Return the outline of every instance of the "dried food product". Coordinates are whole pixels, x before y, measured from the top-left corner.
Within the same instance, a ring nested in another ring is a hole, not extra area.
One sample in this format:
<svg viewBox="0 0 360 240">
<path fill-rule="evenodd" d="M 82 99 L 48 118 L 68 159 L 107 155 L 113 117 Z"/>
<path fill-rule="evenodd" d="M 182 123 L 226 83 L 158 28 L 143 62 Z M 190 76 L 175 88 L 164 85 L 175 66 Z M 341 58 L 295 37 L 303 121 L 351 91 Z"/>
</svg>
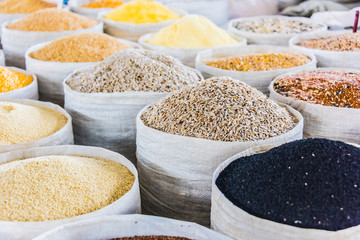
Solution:
<svg viewBox="0 0 360 240">
<path fill-rule="evenodd" d="M 55 7 L 58 5 L 41 0 L 3 0 L 1 1 L 0 2 L 0 13 L 7 14 L 22 14 L 31 13 L 42 9 Z"/>
<path fill-rule="evenodd" d="M 92 27 L 98 24 L 98 22 L 94 20 L 87 18 L 77 14 L 55 8 L 50 8 L 37 11 L 19 20 L 12 23 L 7 26 L 8 29 L 24 31 L 49 31 L 53 32 L 58 31 L 65 31 L 83 29 Z"/>
<path fill-rule="evenodd" d="M 248 141 L 263 140 L 280 135 L 292 129 L 296 124 L 296 120 L 287 110 L 268 98 L 262 93 L 246 84 L 228 77 L 214 77 L 193 86 L 187 86 L 178 91 L 172 93 L 158 104 L 151 106 L 142 114 L 141 119 L 146 126 L 171 134 L 222 141 Z"/>
<path fill-rule="evenodd" d="M 112 11 L 106 14 L 103 18 L 109 19 L 115 21 L 139 24 L 155 23 L 164 21 L 173 20 L 180 18 L 180 16 L 156 1 L 140 0 L 132 1 L 124 4 L 116 8 Z"/>
<path fill-rule="evenodd" d="M 82 5 L 82 7 L 87 8 L 115 8 L 123 4 L 123 1 L 119 0 L 95 0 L 87 4 Z"/>
<path fill-rule="evenodd" d="M 31 75 L 29 75 L 16 71 L 10 69 L 5 67 L 0 67 L 0 93 L 3 93 L 22 88 L 32 83 L 34 79 Z"/>
<path fill-rule="evenodd" d="M 68 218 L 92 212 L 102 208 L 116 201 L 130 190 L 134 182 L 135 177 L 126 167 L 117 162 L 109 160 L 89 157 L 77 156 L 65 156 L 54 155 L 13 161 L 0 165 L 0 190 L 2 194 L 2 201 L 0 201 L 0 221 L 18 221 L 23 222 L 36 221 L 44 221 Z"/>
<path fill-rule="evenodd" d="M 220 174 L 216 180 L 216 185 L 225 196 L 235 205 L 252 215 L 280 223 L 303 228 L 319 229 L 332 231 L 336 231 L 360 225 L 360 212 L 359 205 L 360 193 L 359 189 L 360 185 L 360 148 L 342 142 L 323 139 L 305 139 L 287 143 L 263 153 L 239 158 L 228 165 Z"/>
<path fill-rule="evenodd" d="M 109 240 L 191 240 L 191 239 L 183 237 L 164 236 L 157 236 L 153 235 L 155 236 L 142 236 L 126 237 L 111 239 Z"/>
<path fill-rule="evenodd" d="M 104 93 L 132 91 L 159 92 L 169 92 L 175 89 L 178 89 L 186 85 L 198 82 L 200 78 L 196 71 L 183 65 L 175 58 L 157 52 L 139 49 L 127 49 L 109 57 L 97 65 L 87 69 L 79 71 L 66 80 L 66 84 L 75 91 L 89 93 L 103 92 Z"/>
<path fill-rule="evenodd" d="M 159 45 L 168 47 L 189 48 L 214 47 L 218 46 L 235 44 L 239 42 L 227 33 L 227 32 L 216 26 L 215 24 L 205 17 L 200 15 L 188 15 L 183 17 L 173 24 L 162 29 L 158 32 L 153 35 L 147 42 L 154 45 Z"/>
<path fill-rule="evenodd" d="M 327 37 L 315 39 L 310 39 L 302 40 L 302 41 L 298 43 L 298 45 L 303 47 L 317 49 L 332 51 L 360 51 L 360 33 L 345 33 L 343 34 Z"/>
<path fill-rule="evenodd" d="M 57 40 L 35 51 L 30 53 L 29 56 L 35 59 L 44 61 L 59 62 L 95 62 L 105 60 L 103 59 L 107 57 L 114 54 L 119 51 L 131 47 L 121 42 L 115 38 L 105 34 L 95 33 L 82 33 L 74 35 L 68 36 Z"/>
<path fill-rule="evenodd" d="M 273 33 L 284 34 L 294 34 L 315 31 L 324 27 L 321 25 L 307 22 L 296 19 L 286 18 L 278 18 L 263 18 L 243 20 L 233 23 L 233 27 L 241 31 L 254 32 L 252 33 L 269 34 Z"/>
<path fill-rule="evenodd" d="M 283 53 L 273 53 L 257 54 L 243 55 L 235 57 L 231 57 L 216 59 L 211 61 L 205 62 L 209 66 L 226 70 L 245 71 L 267 71 L 281 69 L 290 68 L 300 66 L 305 64 L 309 62 L 310 58 L 303 54 L 290 52 L 285 52 Z"/>
<path fill-rule="evenodd" d="M 323 71 L 315 71 L 291 75 L 278 78 L 274 83 L 274 90 L 278 93 L 284 96 L 299 99 L 311 103 L 319 104 L 327 106 L 353 108 L 360 108 L 360 72 L 355 72 Z"/>
<path fill-rule="evenodd" d="M 17 103 L 15 103 L 4 101 L 0 101 L 0 145 L 6 145 L 15 144 L 34 141 L 48 136 L 56 132 L 65 126 L 68 120 L 65 116 L 60 113 L 50 109 Z"/>
</svg>

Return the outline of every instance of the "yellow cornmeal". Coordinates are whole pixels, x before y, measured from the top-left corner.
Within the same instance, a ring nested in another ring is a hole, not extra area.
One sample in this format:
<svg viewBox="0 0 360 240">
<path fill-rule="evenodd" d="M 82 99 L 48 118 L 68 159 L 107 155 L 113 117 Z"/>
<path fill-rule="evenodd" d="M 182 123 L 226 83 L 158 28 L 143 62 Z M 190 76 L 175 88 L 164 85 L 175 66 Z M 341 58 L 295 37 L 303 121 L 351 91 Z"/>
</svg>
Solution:
<svg viewBox="0 0 360 240">
<path fill-rule="evenodd" d="M 112 203 L 117 200 L 129 191 L 134 183 L 135 177 L 126 167 L 119 163 L 109 160 L 78 156 L 56 156 L 54 155 L 13 161 L 0 165 L 0 221 L 21 221 L 21 222 L 54 220 L 68 218 L 92 212 L 100 209 Z"/>
<path fill-rule="evenodd" d="M 8 68 L 4 67 L 0 67 L 0 93 L 3 93 L 22 88 L 32 83 L 34 78 L 30 75 L 24 74 L 20 72 L 12 70 Z"/>
<path fill-rule="evenodd" d="M 4 101 L 0 101 L 0 145 L 6 145 L 15 144 L 33 141 L 49 136 L 64 127 L 68 120 L 65 116 L 60 113 L 50 109 L 17 103 L 15 103 Z"/>
<path fill-rule="evenodd" d="M 204 16 L 196 15 L 187 15 L 171 25 L 162 29 L 158 32 L 149 40 L 147 42 L 154 45 L 160 45 L 168 47 L 188 48 L 211 47 L 226 45 L 236 44 L 238 41 L 223 30 L 218 27 L 212 22 Z"/>
<path fill-rule="evenodd" d="M 138 24 L 150 23 L 154 23 L 171 20 L 175 20 L 181 17 L 161 4 L 155 1 L 147 0 L 140 0 L 138 1 L 133 1 L 122 5 L 116 8 L 104 16 L 104 18 L 109 19 L 115 21 L 131 23 Z"/>
</svg>

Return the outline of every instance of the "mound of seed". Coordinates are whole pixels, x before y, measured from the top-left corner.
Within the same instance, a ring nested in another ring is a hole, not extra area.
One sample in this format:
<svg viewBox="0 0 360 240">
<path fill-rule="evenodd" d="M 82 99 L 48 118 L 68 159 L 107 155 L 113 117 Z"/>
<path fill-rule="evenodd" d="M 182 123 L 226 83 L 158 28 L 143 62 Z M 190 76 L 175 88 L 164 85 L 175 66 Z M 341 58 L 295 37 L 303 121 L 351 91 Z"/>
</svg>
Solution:
<svg viewBox="0 0 360 240">
<path fill-rule="evenodd" d="M 113 239 L 110 240 L 191 240 L 191 239 L 183 237 L 179 237 L 165 236 L 136 236 L 132 237 L 125 237 Z"/>
<path fill-rule="evenodd" d="M 284 96 L 298 99 L 312 103 L 336 107 L 360 108 L 360 72 L 339 72 L 313 71 L 279 78 L 274 83 L 274 90 L 278 93 Z"/>
<path fill-rule="evenodd" d="M 0 2 L 0 13 L 11 14 L 18 14 L 23 13 L 21 14 L 31 13 L 41 9 L 55 7 L 58 5 L 41 0 L 3 0 L 1 1 Z"/>
<path fill-rule="evenodd" d="M 255 54 L 245 55 L 234 57 L 222 58 L 206 62 L 205 63 L 211 67 L 220 68 L 225 70 L 246 71 L 265 71 L 281 69 L 289 68 L 303 65 L 309 62 L 310 60 L 306 55 L 302 54 L 289 52 L 283 53 L 275 53 Z"/>
<path fill-rule="evenodd" d="M 192 69 L 185 66 L 178 60 L 173 57 L 151 51 L 139 49 L 127 49 L 107 58 L 102 62 L 90 68 L 78 72 L 72 75 L 66 82 L 72 89 L 79 92 L 90 93 L 102 92 L 106 93 L 111 92 L 137 91 L 154 92 L 169 92 L 175 89 L 178 89 L 184 86 L 198 82 L 200 79 L 199 75 Z"/>
<path fill-rule="evenodd" d="M 24 31 L 63 31 L 83 29 L 92 27 L 98 24 L 98 22 L 92 19 L 87 18 L 77 14 L 72 13 L 68 11 L 60 10 L 56 8 L 50 8 L 37 11 L 7 26 L 8 30 L 9 29 Z"/>
<path fill-rule="evenodd" d="M 298 45 L 301 46 L 308 48 L 318 49 L 332 51 L 360 51 L 360 32 L 356 33 L 347 33 L 334 36 L 316 39 L 310 39 L 301 41 Z"/>
<path fill-rule="evenodd" d="M 322 26 L 318 24 L 315 24 L 302 21 L 288 18 L 263 18 L 261 19 L 244 20 L 234 23 L 233 25 L 237 30 L 243 31 L 264 34 L 274 33 L 285 34 L 294 34 L 314 31 L 322 28 Z"/>
<path fill-rule="evenodd" d="M 247 141 L 262 140 L 277 136 L 290 130 L 295 126 L 296 122 L 294 118 L 286 109 L 269 99 L 262 93 L 246 84 L 228 77 L 215 77 L 199 83 L 194 86 L 188 86 L 178 91 L 174 92 L 157 104 L 149 107 L 142 115 L 141 119 L 146 126 L 165 132 L 178 135 L 222 141 Z"/>
<path fill-rule="evenodd" d="M 112 203 L 128 192 L 131 188 L 135 179 L 132 173 L 124 166 L 119 163 L 113 161 L 88 157 L 74 156 L 55 156 L 51 156 L 32 158 L 23 160 L 13 161 L 0 165 L 0 190 L 1 194 L 0 209 L 0 221 L 22 221 L 20 222 L 54 220 L 68 218 L 92 212 L 102 208 Z"/>
<path fill-rule="evenodd" d="M 304 228 L 311 228 L 335 231 L 359 225 L 360 221 L 360 149 L 342 142 L 323 139 L 306 139 L 288 143 L 260 154 L 239 158 L 226 167 L 220 174 L 215 183 L 223 194 L 234 204 L 245 211 L 258 217 L 286 224 Z"/>
</svg>

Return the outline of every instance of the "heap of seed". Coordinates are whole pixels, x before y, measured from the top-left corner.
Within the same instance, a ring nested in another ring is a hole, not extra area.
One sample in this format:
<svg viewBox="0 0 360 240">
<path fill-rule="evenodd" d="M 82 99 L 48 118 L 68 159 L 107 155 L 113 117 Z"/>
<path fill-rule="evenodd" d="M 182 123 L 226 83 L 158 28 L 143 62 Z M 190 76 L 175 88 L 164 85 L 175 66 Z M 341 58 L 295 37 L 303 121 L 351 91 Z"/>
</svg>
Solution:
<svg viewBox="0 0 360 240">
<path fill-rule="evenodd" d="M 349 72 L 323 71 L 314 71 L 278 78 L 274 83 L 274 90 L 278 93 L 284 96 L 299 99 L 311 103 L 319 104 L 327 106 L 354 108 L 360 108 L 360 72 Z"/>
<path fill-rule="evenodd" d="M 82 7 L 87 8 L 115 8 L 123 4 L 123 1 L 119 0 L 96 0 L 84 5 L 82 5 Z"/>
<path fill-rule="evenodd" d="M 263 153 L 237 159 L 224 169 L 216 180 L 216 184 L 222 193 L 234 204 L 245 211 L 255 216 L 277 222 L 304 228 L 311 228 L 335 231 L 360 225 L 360 207 L 359 203 L 360 195 L 360 149 L 342 142 L 323 139 L 305 139 L 288 143 Z"/>
<path fill-rule="evenodd" d="M 245 71 L 265 71 L 281 69 L 290 68 L 300 66 L 306 64 L 311 60 L 306 55 L 297 53 L 289 52 L 285 52 L 283 53 L 273 53 L 257 54 L 243 55 L 236 57 L 231 57 L 216 59 L 211 61 L 205 62 L 209 66 L 226 70 Z"/>
<path fill-rule="evenodd" d="M 57 40 L 29 54 L 29 56 L 35 59 L 44 61 L 59 62 L 94 62 L 101 61 L 105 58 L 109 56 L 114 54 L 119 51 L 130 47 L 125 44 L 121 43 L 118 39 L 105 34 L 93 33 L 83 33 L 65 37 Z"/>
<path fill-rule="evenodd" d="M 303 40 L 297 45 L 302 46 L 308 48 L 318 49 L 332 51 L 360 51 L 360 32 L 356 33 L 347 33 L 328 37 L 316 39 L 314 39 Z"/>
<path fill-rule="evenodd" d="M 4 101 L 0 101 L 0 145 L 6 145 L 15 144 L 33 141 L 49 136 L 63 128 L 68 120 L 65 116 L 58 112 L 47 108 Z"/>
<path fill-rule="evenodd" d="M 109 240 L 191 240 L 191 239 L 183 237 L 164 236 L 162 236 L 162 235 L 160 236 L 142 236 L 126 237 L 111 239 Z"/>
<path fill-rule="evenodd" d="M 100 209 L 116 201 L 130 190 L 134 182 L 134 176 L 127 168 L 119 163 L 108 160 L 88 157 L 76 156 L 49 156 L 13 161 L 0 165 L 0 190 L 1 194 L 0 209 L 0 221 L 19 221 L 23 222 L 36 221 L 44 221 L 68 218 L 92 212 Z"/>
<path fill-rule="evenodd" d="M 270 18 L 266 17 L 266 18 L 246 20 L 242 20 L 238 22 L 234 22 L 233 27 L 241 31 L 243 31 L 264 34 L 274 33 L 281 34 L 294 34 L 307 32 L 311 32 L 322 28 L 322 25 L 307 22 L 289 18 Z"/>
<path fill-rule="evenodd" d="M 32 83 L 34 79 L 31 75 L 24 74 L 24 73 L 9 69 L 9 68 L 4 67 L 0 67 L 0 94 L 22 88 Z"/>
<path fill-rule="evenodd" d="M 168 133 L 178 135 L 222 141 L 247 141 L 262 140 L 277 136 L 291 130 L 295 125 L 297 120 L 285 109 L 266 97 L 264 94 L 244 83 L 228 77 L 215 77 L 191 86 L 187 86 L 178 91 L 174 92 L 157 104 L 149 107 L 142 115 L 141 119 L 146 126 Z"/>
<path fill-rule="evenodd" d="M 104 92 L 105 93 L 131 91 L 160 92 L 168 92 L 199 81 L 200 77 L 194 70 L 185 66 L 179 61 L 173 57 L 152 51 L 137 49 L 127 49 L 109 57 L 102 62 L 94 66 L 76 73 L 71 76 L 65 83 L 74 90 L 79 92 L 90 93 Z"/>
<path fill-rule="evenodd" d="M 63 31 L 83 29 L 92 27 L 98 24 L 98 22 L 94 20 L 66 11 L 54 8 L 50 8 L 37 11 L 7 26 L 8 30 L 9 29 L 24 31 Z"/>
<path fill-rule="evenodd" d="M 0 2 L 0 13 L 9 14 L 25 14 L 34 12 L 42 9 L 56 7 L 56 4 L 51 3 L 41 0 L 3 0 L 1 1 Z"/>
</svg>

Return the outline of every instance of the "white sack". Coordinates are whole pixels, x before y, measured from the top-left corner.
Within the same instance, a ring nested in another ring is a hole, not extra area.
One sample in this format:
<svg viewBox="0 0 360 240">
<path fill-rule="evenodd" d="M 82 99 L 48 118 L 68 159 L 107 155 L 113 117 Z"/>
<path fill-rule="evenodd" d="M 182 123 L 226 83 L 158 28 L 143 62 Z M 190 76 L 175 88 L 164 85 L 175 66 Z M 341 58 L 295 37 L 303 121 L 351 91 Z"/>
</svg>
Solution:
<svg viewBox="0 0 360 240">
<path fill-rule="evenodd" d="M 270 15 L 274 15 L 278 14 L 278 0 L 229 0 L 229 12 L 230 18 L 249 17 L 253 16 Z"/>
<path fill-rule="evenodd" d="M 223 49 L 227 48 L 232 49 L 236 47 L 241 47 L 246 46 L 247 42 L 247 40 L 243 38 L 232 36 L 240 42 L 231 45 L 227 45 L 215 47 L 188 48 L 183 48 L 169 47 L 158 45 L 154 45 L 147 42 L 149 40 L 153 37 L 154 33 L 150 33 L 143 36 L 139 39 L 139 43 L 146 49 L 148 49 L 165 54 L 172 56 L 176 58 L 181 61 L 184 65 L 186 65 L 190 67 L 195 67 L 195 60 L 198 53 L 209 49 Z"/>
<path fill-rule="evenodd" d="M 347 142 L 360 144 L 360 109 L 326 106 L 319 104 L 314 104 L 294 98 L 288 97 L 281 95 L 274 90 L 273 83 L 279 78 L 295 74 L 306 72 L 307 71 L 297 71 L 291 73 L 285 74 L 278 77 L 272 81 L 269 87 L 270 93 L 270 98 L 274 100 L 291 106 L 300 112 L 304 118 L 304 137 L 319 138 L 327 138 Z M 325 68 L 319 70 L 320 71 L 337 71 L 342 72 L 347 71 L 356 72 L 360 72 L 359 70 L 349 69 Z"/>
<path fill-rule="evenodd" d="M 74 34 L 85 32 L 103 33 L 103 23 L 100 23 L 94 26 L 89 28 L 76 30 L 55 32 L 33 31 L 23 31 L 8 29 L 7 27 L 11 22 L 5 22 L 2 26 L 2 36 L 1 41 L 3 49 L 5 54 L 6 60 L 6 65 L 19 67 L 25 69 L 25 54 L 28 49 L 32 46 L 40 43 L 55 40 L 62 37 Z"/>
<path fill-rule="evenodd" d="M 64 145 L 69 144 L 74 144 L 72 125 L 72 120 L 70 115 L 62 108 L 57 105 L 47 102 L 42 102 L 34 100 L 24 99 L 21 100 L 17 99 L 12 99 L 7 101 L 21 104 L 34 105 L 32 106 L 44 107 L 48 109 L 51 109 L 60 113 L 65 116 L 68 120 L 64 127 L 58 131 L 44 138 L 39 139 L 34 141 L 22 143 L 7 145 L 0 145 L 0 153 L 18 150 L 22 149 L 38 147 L 45 146 Z"/>
<path fill-rule="evenodd" d="M 172 20 L 164 21 L 156 23 L 138 24 L 125 22 L 115 21 L 103 17 L 109 12 L 100 12 L 97 17 L 98 20 L 104 23 L 104 28 L 106 33 L 117 38 L 121 38 L 132 41 L 137 41 L 141 36 L 145 34 L 159 31 L 162 28 L 172 24 L 177 20 Z M 181 16 L 183 16 L 187 14 L 185 11 L 177 9 L 169 9 Z"/>
<path fill-rule="evenodd" d="M 330 67 L 349 68 L 353 68 L 360 69 L 360 60 L 359 62 L 360 51 L 332 51 L 316 49 L 308 48 L 296 45 L 301 41 L 307 39 L 312 39 L 323 38 L 337 35 L 345 33 L 349 33 L 352 31 L 328 31 L 321 33 L 310 33 L 297 36 L 290 39 L 289 44 L 291 49 L 297 50 L 306 51 L 310 52 L 314 54 L 318 62 L 318 67 Z"/>
<path fill-rule="evenodd" d="M 138 236 L 143 236 L 160 235 L 182 237 L 199 240 L 231 240 L 231 239 L 219 233 L 194 223 L 186 222 L 170 219 L 152 216 L 142 215 L 138 215 L 133 215 L 113 216 L 99 217 L 90 219 L 64 225 L 43 234 L 34 239 L 35 240 L 105 240 L 115 238 Z"/>
<path fill-rule="evenodd" d="M 242 81 L 251 86 L 256 88 L 264 93 L 268 95 L 269 93 L 268 87 L 271 81 L 276 77 L 282 74 L 290 72 L 296 70 L 314 70 L 316 67 L 316 60 L 314 55 L 310 53 L 305 52 L 296 50 L 292 50 L 286 47 L 270 46 L 259 45 L 255 46 L 240 47 L 211 49 L 206 51 L 201 52 L 197 55 L 196 60 L 196 69 L 200 71 L 203 74 L 204 78 L 209 78 L 215 76 L 227 76 Z M 276 53 L 280 53 L 282 52 L 294 52 L 306 55 L 310 58 L 310 61 L 304 65 L 295 67 L 282 69 L 266 71 L 246 71 L 226 70 L 209 66 L 202 61 L 209 61 L 220 58 L 229 57 L 236 57 L 241 55 L 254 54 Z"/>
<path fill-rule="evenodd" d="M 292 226 L 260 218 L 250 214 L 236 206 L 220 191 L 215 182 L 221 172 L 232 162 L 238 158 L 264 152 L 275 146 L 275 145 L 264 146 L 259 147 L 255 147 L 242 152 L 231 157 L 219 166 L 214 172 L 212 182 L 212 193 L 211 198 L 212 202 L 211 211 L 211 227 L 216 231 L 223 233 L 236 240 L 250 239 L 283 240 L 317 240 L 321 239 L 332 240 L 341 240 L 345 239 L 352 240 L 360 239 L 360 226 L 350 228 L 338 231 L 331 231 L 315 229 L 309 229 Z"/>
<path fill-rule="evenodd" d="M 311 17 L 312 20 L 320 22 L 333 27 L 340 27 L 344 28 L 346 27 L 350 27 L 352 28 L 354 24 L 354 18 L 356 10 L 360 10 L 360 6 L 352 9 L 348 11 L 334 11 L 318 12 L 314 13 Z M 359 28 L 360 26 L 360 21 L 358 24 Z"/>
<path fill-rule="evenodd" d="M 3 51 L 4 50 L 0 50 L 0 66 L 5 66 L 5 55 Z"/>
<path fill-rule="evenodd" d="M 137 171 L 133 164 L 123 156 L 119 154 L 102 148 L 83 146 L 65 145 L 67 146 L 57 146 L 36 148 L 32 148 L 16 151 L 0 154 L 0 163 L 4 163 L 16 159 L 20 159 L 29 158 L 52 155 L 75 155 L 101 158 L 111 160 L 120 163 L 129 169 L 129 170 L 135 177 L 134 183 L 131 189 L 123 196 L 111 204 L 91 213 L 81 215 L 74 217 L 64 219 L 38 222 L 18 222 L 0 221 L 0 239 L 13 240 L 29 240 L 40 234 L 58 226 L 75 221 L 84 220 L 100 216 L 111 215 L 131 214 L 140 212 L 140 197 L 138 177 Z"/>
<path fill-rule="evenodd" d="M 234 154 L 257 145 L 270 144 L 279 144 L 302 138 L 303 120 L 302 116 L 297 111 L 287 106 L 286 107 L 299 121 L 293 129 L 283 134 L 266 140 L 245 142 L 225 142 L 206 139 L 175 135 L 159 131 L 151 128 L 144 125 L 140 117 L 147 108 L 145 108 L 137 115 L 137 137 L 136 141 L 138 162 L 137 165 L 140 177 L 140 185 L 142 201 L 142 207 L 143 213 L 196 222 L 209 227 L 210 221 L 211 181 L 213 172 L 219 164 Z"/>
<path fill-rule="evenodd" d="M 272 19 L 274 18 L 287 20 L 285 19 L 289 19 L 298 20 L 307 23 L 318 24 L 323 25 L 321 29 L 313 31 L 312 33 L 317 33 L 321 34 L 327 30 L 327 26 L 311 20 L 307 18 L 303 17 L 297 17 L 275 16 L 259 16 L 257 17 L 240 18 L 231 20 L 228 25 L 228 28 L 230 32 L 238 36 L 246 38 L 248 41 L 248 43 L 255 44 L 273 45 L 284 46 L 288 46 L 290 38 L 299 34 L 272 33 L 256 33 L 247 31 L 239 30 L 234 27 L 234 23 L 244 21 L 250 20 L 267 19 Z"/>
<path fill-rule="evenodd" d="M 30 73 L 30 72 L 14 67 L 7 67 L 8 69 L 23 73 L 23 74 L 30 75 L 32 76 L 33 80 L 30 84 L 24 87 L 7 92 L 3 93 L 0 93 L 0 100 L 17 99 L 32 99 L 37 100 L 38 98 L 38 84 L 36 75 Z"/>
</svg>

